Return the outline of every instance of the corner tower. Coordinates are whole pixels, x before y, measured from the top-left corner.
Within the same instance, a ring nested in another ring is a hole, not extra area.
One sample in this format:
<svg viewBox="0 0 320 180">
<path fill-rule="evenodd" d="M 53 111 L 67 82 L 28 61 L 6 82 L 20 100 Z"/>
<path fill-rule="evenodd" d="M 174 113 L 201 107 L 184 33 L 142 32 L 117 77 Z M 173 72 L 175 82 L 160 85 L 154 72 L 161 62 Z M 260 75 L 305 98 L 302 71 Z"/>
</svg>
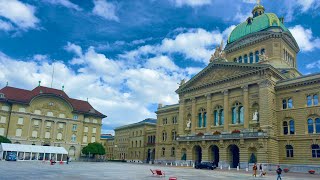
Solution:
<svg viewBox="0 0 320 180">
<path fill-rule="evenodd" d="M 296 68 L 297 68 L 297 54 L 300 50 L 296 41 L 288 29 L 285 27 L 283 18 L 279 18 L 275 13 L 265 13 L 265 8 L 260 4 L 260 0 L 257 3 L 252 12 L 252 17 L 248 17 L 246 21 L 236 26 L 229 36 L 227 44 L 224 50 L 226 54 L 226 59 L 233 62 L 242 63 L 249 63 L 270 64 L 281 72 L 286 78 L 293 78 L 301 75 Z"/>
</svg>

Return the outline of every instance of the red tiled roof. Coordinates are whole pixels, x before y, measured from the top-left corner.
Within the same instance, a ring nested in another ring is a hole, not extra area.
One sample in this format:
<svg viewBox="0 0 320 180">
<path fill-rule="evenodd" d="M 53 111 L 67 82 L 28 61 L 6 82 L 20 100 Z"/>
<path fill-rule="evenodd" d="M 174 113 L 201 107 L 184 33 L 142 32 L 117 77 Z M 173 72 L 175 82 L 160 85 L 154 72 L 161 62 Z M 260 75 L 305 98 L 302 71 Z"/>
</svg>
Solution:
<svg viewBox="0 0 320 180">
<path fill-rule="evenodd" d="M 60 97 L 70 103 L 73 108 L 74 111 L 81 113 L 93 115 L 98 116 L 103 118 L 107 117 L 101 113 L 93 108 L 87 101 L 85 101 L 69 98 L 67 94 L 64 91 L 56 89 L 40 86 L 37 87 L 30 91 L 28 90 L 16 88 L 14 87 L 6 86 L 0 90 L 0 93 L 4 94 L 4 97 L 7 101 L 12 102 L 18 103 L 29 104 L 32 99 L 37 96 L 42 95 L 52 95 Z"/>
</svg>

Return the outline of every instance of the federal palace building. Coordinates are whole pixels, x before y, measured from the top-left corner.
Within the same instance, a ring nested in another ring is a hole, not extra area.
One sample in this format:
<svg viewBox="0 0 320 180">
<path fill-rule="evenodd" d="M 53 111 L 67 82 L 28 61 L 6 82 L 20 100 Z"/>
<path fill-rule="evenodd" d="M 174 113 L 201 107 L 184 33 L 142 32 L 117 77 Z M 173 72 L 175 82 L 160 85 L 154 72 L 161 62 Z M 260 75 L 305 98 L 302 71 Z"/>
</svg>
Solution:
<svg viewBox="0 0 320 180">
<path fill-rule="evenodd" d="M 319 104 L 320 82 L 320 74 L 302 75 L 297 68 L 297 54 L 299 50 L 298 44 L 288 29 L 284 26 L 284 20 L 273 13 L 266 13 L 263 5 L 257 4 L 252 11 L 252 17 L 248 17 L 246 21 L 238 25 L 230 34 L 225 49 L 223 45 L 217 47 L 208 64 L 205 68 L 187 82 L 182 80 L 176 92 L 179 96 L 179 104 L 164 106 L 160 104 L 157 110 L 156 151 L 155 162 L 188 162 L 213 161 L 219 166 L 235 168 L 235 167 L 246 168 L 250 161 L 272 165 L 283 164 L 290 166 L 307 165 L 320 166 L 320 108 Z"/>
<path fill-rule="evenodd" d="M 101 132 L 102 120 L 105 116 L 93 108 L 88 102 L 71 98 L 62 90 L 55 89 L 41 86 L 40 85 L 32 90 L 28 90 L 7 86 L 1 89 L 0 90 L 0 135 L 6 137 L 12 141 L 12 143 L 20 144 L 64 147 L 68 152 L 69 156 L 74 160 L 80 156 L 82 148 L 91 142 L 99 142 Z"/>
</svg>

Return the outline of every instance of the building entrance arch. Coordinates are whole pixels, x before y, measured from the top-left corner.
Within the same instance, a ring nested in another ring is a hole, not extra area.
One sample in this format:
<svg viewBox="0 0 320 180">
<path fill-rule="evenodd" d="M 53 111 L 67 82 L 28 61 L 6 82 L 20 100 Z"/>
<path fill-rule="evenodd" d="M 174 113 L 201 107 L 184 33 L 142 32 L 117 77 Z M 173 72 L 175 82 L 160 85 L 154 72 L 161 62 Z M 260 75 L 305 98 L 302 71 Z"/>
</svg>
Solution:
<svg viewBox="0 0 320 180">
<path fill-rule="evenodd" d="M 219 160 L 219 150 L 218 146 L 214 145 L 212 146 L 210 146 L 209 151 L 209 159 L 210 159 L 212 163 L 213 161 L 215 165 L 218 166 Z"/>
<path fill-rule="evenodd" d="M 195 162 L 196 163 L 200 163 L 202 160 L 202 148 L 198 145 L 197 145 L 193 147 L 193 159 Z"/>
<path fill-rule="evenodd" d="M 237 167 L 239 164 L 240 158 L 239 154 L 239 150 L 238 146 L 233 144 L 234 145 L 230 145 L 228 148 L 229 160 L 231 169 L 232 168 L 237 168 Z"/>
</svg>

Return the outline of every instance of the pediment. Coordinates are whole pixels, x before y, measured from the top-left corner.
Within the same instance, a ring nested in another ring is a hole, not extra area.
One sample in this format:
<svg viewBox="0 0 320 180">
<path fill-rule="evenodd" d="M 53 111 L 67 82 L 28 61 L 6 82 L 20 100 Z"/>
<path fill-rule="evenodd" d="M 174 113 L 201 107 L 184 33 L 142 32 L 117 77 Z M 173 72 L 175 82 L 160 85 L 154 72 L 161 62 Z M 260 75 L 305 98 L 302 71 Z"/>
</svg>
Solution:
<svg viewBox="0 0 320 180">
<path fill-rule="evenodd" d="M 186 90 L 204 86 L 220 82 L 224 82 L 228 81 L 232 79 L 233 80 L 239 78 L 239 79 L 244 75 L 256 72 L 270 67 L 270 65 L 264 64 L 244 64 L 229 62 L 215 62 L 211 63 L 204 69 L 187 82 L 179 87 L 179 88 L 176 92 L 178 93 Z"/>
</svg>

